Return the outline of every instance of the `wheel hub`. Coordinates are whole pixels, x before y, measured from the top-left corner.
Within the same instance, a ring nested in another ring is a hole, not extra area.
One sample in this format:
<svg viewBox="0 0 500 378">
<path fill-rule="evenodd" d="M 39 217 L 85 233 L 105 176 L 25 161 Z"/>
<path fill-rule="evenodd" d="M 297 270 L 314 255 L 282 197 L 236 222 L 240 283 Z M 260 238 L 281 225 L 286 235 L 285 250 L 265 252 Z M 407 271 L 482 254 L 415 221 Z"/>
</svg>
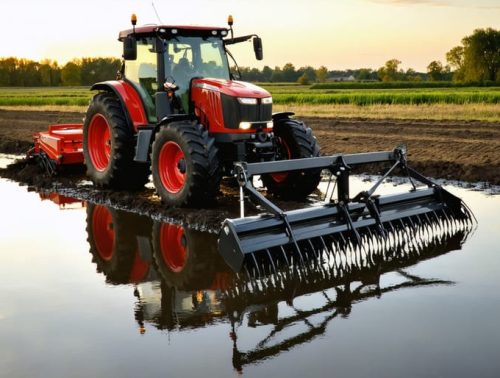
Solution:
<svg viewBox="0 0 500 378">
<path fill-rule="evenodd" d="M 169 192 L 175 194 L 180 192 L 184 187 L 187 175 L 187 166 L 184 153 L 179 145 L 173 141 L 167 141 L 161 148 L 158 158 L 158 169 L 161 182 L 164 188 Z"/>
<path fill-rule="evenodd" d="M 105 117 L 101 114 L 97 113 L 92 118 L 89 124 L 87 141 L 88 145 L 88 150 L 91 162 L 97 171 L 102 172 L 108 167 L 111 155 L 112 145 L 110 127 Z"/>
</svg>

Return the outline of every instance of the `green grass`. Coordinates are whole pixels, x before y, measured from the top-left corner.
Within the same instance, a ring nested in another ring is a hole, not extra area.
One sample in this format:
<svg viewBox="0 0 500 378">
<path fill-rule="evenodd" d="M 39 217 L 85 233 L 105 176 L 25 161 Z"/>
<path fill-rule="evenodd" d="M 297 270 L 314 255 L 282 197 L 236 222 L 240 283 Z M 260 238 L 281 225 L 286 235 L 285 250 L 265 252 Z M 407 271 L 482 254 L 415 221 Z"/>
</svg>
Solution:
<svg viewBox="0 0 500 378">
<path fill-rule="evenodd" d="M 318 83 L 311 86 L 310 89 L 404 89 L 427 88 L 459 88 L 482 87 L 492 87 L 499 86 L 499 83 L 490 81 L 474 83 L 468 82 L 434 81 L 400 81 L 390 82 L 368 81 L 362 82 L 338 82 Z"/>
<path fill-rule="evenodd" d="M 343 105 L 347 104 L 363 106 L 383 104 L 406 105 L 439 104 L 500 104 L 500 87 L 465 87 L 443 88 L 424 88 L 390 89 L 312 89 L 306 86 L 276 86 L 272 84 L 263 85 L 273 96 L 273 103 L 278 104 Z"/>
<path fill-rule="evenodd" d="M 86 106 L 94 93 L 87 87 L 55 87 L 53 88 L 0 88 L 0 106 L 30 106 L 34 107 L 39 106 Z"/>
<path fill-rule="evenodd" d="M 457 87 L 435 88 L 393 88 L 359 89 L 343 88 L 315 89 L 319 84 L 312 87 L 290 83 L 284 84 L 263 83 L 260 84 L 272 94 L 274 103 L 278 105 L 356 105 L 360 106 L 383 105 L 412 105 L 435 104 L 491 104 L 495 105 L 500 103 L 500 87 Z M 88 87 L 59 87 L 55 88 L 0 88 L 0 106 L 26 106 L 30 107 L 45 106 L 87 106 L 94 92 L 90 91 Z"/>
</svg>

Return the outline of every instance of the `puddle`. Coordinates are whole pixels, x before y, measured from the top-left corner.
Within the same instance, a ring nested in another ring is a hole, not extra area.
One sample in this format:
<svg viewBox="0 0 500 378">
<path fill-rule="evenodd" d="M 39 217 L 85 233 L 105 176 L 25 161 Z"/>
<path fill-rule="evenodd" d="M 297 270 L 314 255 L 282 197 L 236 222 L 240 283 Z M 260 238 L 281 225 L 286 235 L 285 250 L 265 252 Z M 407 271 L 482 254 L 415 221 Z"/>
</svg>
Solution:
<svg viewBox="0 0 500 378">
<path fill-rule="evenodd" d="M 500 311 L 500 257 L 498 250 L 500 239 L 500 197 L 453 186 L 445 187 L 470 205 L 478 220 L 478 226 L 471 234 L 453 233 L 416 253 L 377 256 L 376 262 L 344 261 L 344 265 L 298 275 L 283 275 L 269 279 L 250 279 L 243 274 L 236 275 L 227 267 L 217 251 L 216 235 L 100 205 L 91 204 L 58 194 L 28 192 L 17 184 L 0 179 L 0 225 L 0 365 L 5 376 L 202 376 L 213 377 L 256 376 L 319 377 L 332 375 L 346 377 L 375 376 L 385 377 L 418 376 L 497 376 L 500 366 L 496 353 L 500 337 L 498 318 Z M 383 192 L 398 192 L 403 189 L 386 183 Z M 353 178 L 352 192 L 363 183 L 361 178 Z"/>
<path fill-rule="evenodd" d="M 0 152 L 0 168 L 4 168 L 8 166 L 7 165 L 14 163 L 17 159 L 21 159 L 25 157 L 24 155 L 19 155 L 5 154 L 1 154 Z"/>
</svg>

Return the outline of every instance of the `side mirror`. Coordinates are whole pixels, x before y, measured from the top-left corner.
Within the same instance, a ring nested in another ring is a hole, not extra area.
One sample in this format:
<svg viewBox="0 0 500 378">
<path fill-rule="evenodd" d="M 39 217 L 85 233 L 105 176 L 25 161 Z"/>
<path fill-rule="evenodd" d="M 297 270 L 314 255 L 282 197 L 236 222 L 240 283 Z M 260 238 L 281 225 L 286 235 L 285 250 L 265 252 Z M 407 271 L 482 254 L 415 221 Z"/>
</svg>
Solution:
<svg viewBox="0 0 500 378">
<path fill-rule="evenodd" d="M 258 60 L 262 60 L 263 58 L 263 53 L 262 42 L 261 38 L 257 37 L 254 37 L 253 40 L 253 45 L 256 59 Z"/>
<path fill-rule="evenodd" d="M 135 38 L 130 36 L 124 38 L 123 43 L 123 58 L 126 60 L 136 60 L 137 58 L 137 42 Z"/>
</svg>

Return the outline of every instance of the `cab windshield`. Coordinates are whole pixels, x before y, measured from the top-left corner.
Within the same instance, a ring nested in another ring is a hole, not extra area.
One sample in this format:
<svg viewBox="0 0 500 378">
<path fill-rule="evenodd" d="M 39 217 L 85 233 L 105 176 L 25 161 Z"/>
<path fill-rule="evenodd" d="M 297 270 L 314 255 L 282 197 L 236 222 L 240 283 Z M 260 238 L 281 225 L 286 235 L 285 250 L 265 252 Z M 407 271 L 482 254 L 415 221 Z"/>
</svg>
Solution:
<svg viewBox="0 0 500 378">
<path fill-rule="evenodd" d="M 213 37 L 206 38 L 196 37 L 184 37 L 180 36 L 167 42 L 167 53 L 166 72 L 168 81 L 169 76 L 173 78 L 181 91 L 187 90 L 189 85 L 190 80 L 194 77 L 202 77 L 224 79 L 229 80 L 230 76 L 222 39 Z"/>
<path fill-rule="evenodd" d="M 179 98 L 184 112 L 189 111 L 189 106 L 188 92 L 190 80 L 195 77 L 217 78 L 229 80 L 230 76 L 222 39 L 214 37 L 188 37 L 178 36 L 165 42 L 165 51 L 164 55 L 165 67 L 165 79 L 170 82 L 174 81 L 180 87 L 176 94 Z M 154 37 L 138 38 L 137 45 L 137 60 L 127 60 L 125 74 L 126 78 L 137 90 L 141 96 L 150 122 L 156 122 L 155 99 L 155 94 L 158 90 L 157 81 L 157 63 L 158 55 L 155 48 L 156 42 Z"/>
<path fill-rule="evenodd" d="M 220 38 L 212 37 L 187 37 L 179 36 L 168 41 L 166 47 L 166 77 L 167 81 L 171 81 L 171 77 L 179 87 L 177 94 L 185 111 L 188 111 L 189 97 L 188 91 L 191 78 L 200 77 L 223 79 L 229 80 L 230 76 L 227 59 L 225 53 L 223 42 Z"/>
</svg>

